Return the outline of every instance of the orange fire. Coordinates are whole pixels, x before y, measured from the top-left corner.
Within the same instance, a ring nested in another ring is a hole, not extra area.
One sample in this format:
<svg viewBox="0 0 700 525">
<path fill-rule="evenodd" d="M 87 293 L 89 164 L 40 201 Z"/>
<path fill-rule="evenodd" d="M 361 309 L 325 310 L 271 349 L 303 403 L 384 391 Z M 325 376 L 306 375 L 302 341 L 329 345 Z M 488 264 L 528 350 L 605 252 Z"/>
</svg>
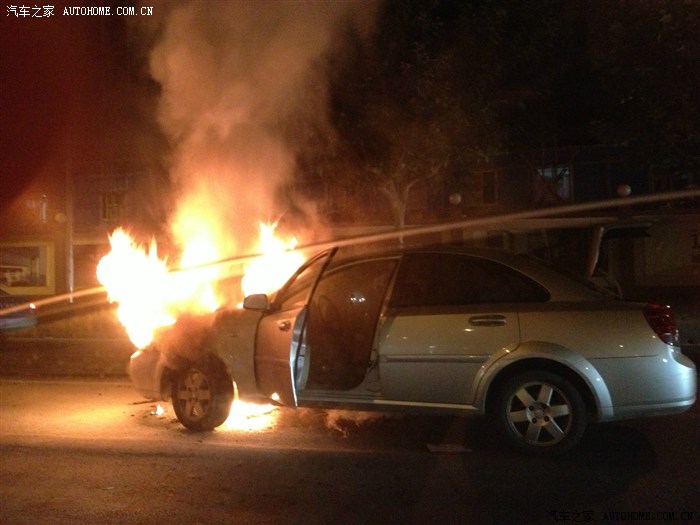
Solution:
<svg viewBox="0 0 700 525">
<path fill-rule="evenodd" d="M 171 290 L 169 273 L 164 260 L 158 259 L 155 241 L 148 250 L 138 246 L 128 234 L 121 229 L 117 229 L 110 237 L 111 251 L 101 259 L 97 267 L 97 278 L 108 291 L 110 301 L 118 303 L 117 315 L 133 344 L 139 348 L 146 346 L 151 342 L 155 328 L 171 325 L 175 322 L 168 305 L 168 296 Z"/>
<path fill-rule="evenodd" d="M 260 235 L 258 251 L 262 256 L 256 259 L 245 267 L 245 273 L 242 280 L 242 290 L 246 296 L 255 293 L 264 293 L 269 294 L 278 290 L 300 265 L 305 261 L 301 253 L 293 251 L 296 247 L 298 241 L 293 237 L 285 241 L 275 235 L 276 224 L 271 225 L 260 223 Z"/>
<path fill-rule="evenodd" d="M 133 344 L 140 349 L 152 343 L 158 329 L 174 324 L 178 316 L 187 313 L 212 313 L 226 301 L 215 292 L 215 283 L 223 278 L 221 266 L 214 264 L 222 258 L 218 242 L 206 234 L 207 228 L 199 228 L 199 232 L 190 231 L 181 256 L 178 271 L 169 271 L 166 260 L 158 257 L 156 243 L 152 241 L 150 247 L 140 246 L 122 229 L 116 229 L 110 237 L 111 251 L 101 259 L 97 267 L 97 278 L 107 290 L 111 302 L 118 302 L 117 315 Z M 275 226 L 261 223 L 258 245 L 254 252 L 261 255 L 245 265 L 241 283 L 241 294 L 270 293 L 277 290 L 305 260 L 301 254 L 292 251 L 296 246 L 296 239 L 284 240 L 275 235 Z M 249 431 L 270 428 L 275 422 L 274 406 L 245 403 L 235 398 L 230 415 L 223 428 Z"/>
<path fill-rule="evenodd" d="M 185 242 L 178 271 L 170 272 L 165 260 L 158 257 L 156 243 L 152 242 L 149 248 L 137 244 L 127 232 L 117 228 L 110 237 L 111 251 L 101 259 L 97 267 L 97 277 L 108 293 L 110 301 L 119 303 L 117 315 L 134 345 L 141 349 L 151 343 L 158 329 L 173 324 L 180 314 L 212 312 L 224 304 L 224 299 L 215 292 L 215 283 L 223 277 L 221 269 L 214 263 L 222 258 L 215 240 L 201 235 Z M 300 253 L 290 251 L 296 247 L 296 239 L 283 240 L 275 235 L 275 226 L 260 223 L 260 240 L 256 252 L 262 255 L 246 264 L 241 283 L 242 295 L 275 292 L 303 262 L 304 258 Z"/>
<path fill-rule="evenodd" d="M 271 428 L 275 425 L 277 418 L 277 407 L 271 404 L 259 404 L 240 401 L 236 392 L 229 416 L 222 426 L 223 429 L 232 430 L 253 432 L 254 431 L 262 431 Z"/>
<path fill-rule="evenodd" d="M 186 312 L 201 313 L 214 311 L 219 305 L 212 288 L 212 283 L 215 277 L 210 268 L 178 273 L 169 272 L 166 261 L 158 258 L 156 245 L 153 240 L 149 249 L 139 246 L 123 229 L 116 229 L 110 237 L 111 251 L 101 259 L 97 267 L 97 277 L 108 293 L 110 301 L 118 303 L 117 315 L 133 344 L 140 349 L 150 344 L 157 329 L 173 324 L 179 315 Z M 212 252 L 202 248 L 200 240 L 195 240 L 191 247 L 186 247 L 182 263 L 196 264 L 204 262 L 193 258 L 191 254 L 206 254 Z"/>
</svg>

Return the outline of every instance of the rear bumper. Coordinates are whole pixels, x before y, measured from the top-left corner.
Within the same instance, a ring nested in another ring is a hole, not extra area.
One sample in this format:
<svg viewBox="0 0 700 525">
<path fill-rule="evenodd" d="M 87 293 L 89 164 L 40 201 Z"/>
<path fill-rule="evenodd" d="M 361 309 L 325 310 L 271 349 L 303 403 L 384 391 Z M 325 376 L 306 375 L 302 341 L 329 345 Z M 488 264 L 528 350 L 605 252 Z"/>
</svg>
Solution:
<svg viewBox="0 0 700 525">
<path fill-rule="evenodd" d="M 686 411 L 696 402 L 697 388 L 697 371 L 694 363 L 677 348 L 669 346 L 665 351 L 655 356 L 591 360 L 600 373 L 609 389 L 612 402 L 612 407 L 601 407 L 601 420 L 618 420 L 678 413 Z M 634 381 L 620 380 L 620 378 L 634 378 Z"/>
</svg>

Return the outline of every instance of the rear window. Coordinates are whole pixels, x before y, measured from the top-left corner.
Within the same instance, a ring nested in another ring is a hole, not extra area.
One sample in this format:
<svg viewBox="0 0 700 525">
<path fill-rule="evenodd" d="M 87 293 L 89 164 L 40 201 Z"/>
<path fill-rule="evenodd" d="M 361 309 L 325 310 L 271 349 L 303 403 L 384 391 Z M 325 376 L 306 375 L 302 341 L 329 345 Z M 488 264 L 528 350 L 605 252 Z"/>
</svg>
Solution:
<svg viewBox="0 0 700 525">
<path fill-rule="evenodd" d="M 491 260 L 458 254 L 440 253 L 405 254 L 402 260 L 394 289 L 391 305 L 395 307 L 481 304 L 486 303 L 544 302 L 550 299 L 548 291 L 536 282 L 523 274 L 509 267 Z"/>
</svg>

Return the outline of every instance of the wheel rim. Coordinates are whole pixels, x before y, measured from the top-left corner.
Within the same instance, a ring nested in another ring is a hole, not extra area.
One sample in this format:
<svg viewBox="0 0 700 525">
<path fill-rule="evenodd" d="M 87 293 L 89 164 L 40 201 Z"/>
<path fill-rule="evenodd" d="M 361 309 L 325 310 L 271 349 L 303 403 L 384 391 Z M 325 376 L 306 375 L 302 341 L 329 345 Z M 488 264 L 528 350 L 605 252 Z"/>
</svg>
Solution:
<svg viewBox="0 0 700 525">
<path fill-rule="evenodd" d="M 211 391 L 209 383 L 206 376 L 199 369 L 191 368 L 182 377 L 178 385 L 177 396 L 177 401 L 183 410 L 185 416 L 193 421 L 197 421 L 205 416 L 209 408 L 211 400 Z"/>
<path fill-rule="evenodd" d="M 508 400 L 506 416 L 510 427 L 517 437 L 529 445 L 544 446 L 550 446 L 560 442 L 570 433 L 573 423 L 574 412 L 571 401 L 567 397 L 562 390 L 551 384 L 543 382 L 532 382 L 520 386 Z"/>
</svg>

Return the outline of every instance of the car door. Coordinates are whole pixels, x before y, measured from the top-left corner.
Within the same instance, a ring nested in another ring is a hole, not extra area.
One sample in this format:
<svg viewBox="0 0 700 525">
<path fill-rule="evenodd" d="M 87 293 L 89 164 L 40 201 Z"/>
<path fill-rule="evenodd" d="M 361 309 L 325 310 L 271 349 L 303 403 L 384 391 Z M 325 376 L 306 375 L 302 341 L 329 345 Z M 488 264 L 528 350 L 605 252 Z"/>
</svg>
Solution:
<svg viewBox="0 0 700 525">
<path fill-rule="evenodd" d="M 270 397 L 277 397 L 284 405 L 297 406 L 295 371 L 300 354 L 300 348 L 308 311 L 308 302 L 318 278 L 333 253 L 329 251 L 321 254 L 304 265 L 278 293 L 267 312 L 260 319 L 256 333 L 255 350 L 255 374 L 259 393 Z"/>
<path fill-rule="evenodd" d="M 302 348 L 304 353 L 306 374 L 298 374 L 301 380 L 298 388 L 310 390 L 351 390 L 361 384 L 369 367 L 375 340 L 378 316 L 386 298 L 386 292 L 398 261 L 397 257 L 384 257 L 340 259 L 329 263 L 314 290 L 308 309 L 308 315 Z"/>
<path fill-rule="evenodd" d="M 488 259 L 452 253 L 412 253 L 403 256 L 379 338 L 379 365 L 383 397 L 397 401 L 451 404 L 470 404 L 474 378 L 481 367 L 494 353 L 504 348 L 515 349 L 520 342 L 518 303 L 527 300 L 547 300 L 548 292 L 521 273 Z"/>
</svg>

